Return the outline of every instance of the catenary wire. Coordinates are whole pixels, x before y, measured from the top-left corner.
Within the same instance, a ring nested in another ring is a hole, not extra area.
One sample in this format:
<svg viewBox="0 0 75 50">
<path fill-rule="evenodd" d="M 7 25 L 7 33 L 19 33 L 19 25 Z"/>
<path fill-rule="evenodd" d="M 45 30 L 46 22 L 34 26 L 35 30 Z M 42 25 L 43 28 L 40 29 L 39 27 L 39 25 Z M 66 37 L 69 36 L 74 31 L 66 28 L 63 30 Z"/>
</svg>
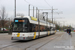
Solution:
<svg viewBox="0 0 75 50">
<path fill-rule="evenodd" d="M 44 0 L 47 5 L 52 8 L 52 6 L 45 0 Z"/>
</svg>

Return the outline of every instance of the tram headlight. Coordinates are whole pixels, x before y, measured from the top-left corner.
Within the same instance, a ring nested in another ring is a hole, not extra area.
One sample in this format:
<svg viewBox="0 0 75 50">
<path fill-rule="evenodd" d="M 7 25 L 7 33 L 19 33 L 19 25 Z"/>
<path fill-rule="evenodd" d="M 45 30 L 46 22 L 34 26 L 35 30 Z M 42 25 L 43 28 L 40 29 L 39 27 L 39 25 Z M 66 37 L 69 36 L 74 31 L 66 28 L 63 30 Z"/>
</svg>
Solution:
<svg viewBox="0 0 75 50">
<path fill-rule="evenodd" d="M 15 37 L 15 34 L 14 35 Z"/>
<path fill-rule="evenodd" d="M 24 34 L 23 35 L 24 37 Z"/>
</svg>

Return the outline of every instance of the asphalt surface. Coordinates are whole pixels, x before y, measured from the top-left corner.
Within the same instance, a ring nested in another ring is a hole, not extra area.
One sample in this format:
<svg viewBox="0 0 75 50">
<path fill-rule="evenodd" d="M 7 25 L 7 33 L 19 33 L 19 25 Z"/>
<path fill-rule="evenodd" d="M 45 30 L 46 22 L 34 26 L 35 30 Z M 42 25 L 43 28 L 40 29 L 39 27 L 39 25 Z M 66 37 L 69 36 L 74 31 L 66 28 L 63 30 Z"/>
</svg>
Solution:
<svg viewBox="0 0 75 50">
<path fill-rule="evenodd" d="M 0 34 L 0 50 L 75 50 L 74 46 L 75 48 L 75 39 L 74 41 L 75 36 L 75 32 L 72 32 L 72 37 L 65 32 L 58 32 L 54 35 L 48 36 L 34 40 L 26 41 L 25 41 L 11 40 L 11 35 L 8 35 L 8 33 L 6 34 Z"/>
</svg>

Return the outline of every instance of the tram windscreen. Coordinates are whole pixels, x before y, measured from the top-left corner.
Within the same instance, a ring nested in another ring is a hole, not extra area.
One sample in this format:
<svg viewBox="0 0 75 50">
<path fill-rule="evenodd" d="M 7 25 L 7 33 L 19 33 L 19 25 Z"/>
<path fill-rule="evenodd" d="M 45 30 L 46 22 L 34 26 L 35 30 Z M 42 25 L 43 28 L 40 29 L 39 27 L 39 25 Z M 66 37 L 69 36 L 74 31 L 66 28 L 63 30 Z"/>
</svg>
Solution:
<svg viewBox="0 0 75 50">
<path fill-rule="evenodd" d="M 13 31 L 23 31 L 23 23 L 21 22 L 15 22 L 14 24 Z"/>
<path fill-rule="evenodd" d="M 28 29 L 28 25 L 26 20 L 16 20 L 14 21 L 13 32 L 27 32 L 28 31 L 27 27 Z"/>
</svg>

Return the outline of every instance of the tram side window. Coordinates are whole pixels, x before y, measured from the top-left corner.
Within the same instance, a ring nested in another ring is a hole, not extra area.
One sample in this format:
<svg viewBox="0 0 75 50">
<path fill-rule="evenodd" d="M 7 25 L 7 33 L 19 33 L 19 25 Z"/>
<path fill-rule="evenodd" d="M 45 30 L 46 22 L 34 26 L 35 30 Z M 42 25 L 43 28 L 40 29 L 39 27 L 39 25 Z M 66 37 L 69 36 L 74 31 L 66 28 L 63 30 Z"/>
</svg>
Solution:
<svg viewBox="0 0 75 50">
<path fill-rule="evenodd" d="M 50 32 L 51 30 L 52 26 L 51 28 L 50 26 Z"/>
<path fill-rule="evenodd" d="M 47 27 L 47 31 L 50 31 L 50 27 Z"/>
<path fill-rule="evenodd" d="M 53 27 L 50 27 L 50 31 L 53 31 Z"/>
<path fill-rule="evenodd" d="M 55 28 L 53 28 L 53 31 L 55 31 Z"/>
<path fill-rule="evenodd" d="M 35 32 L 35 26 L 37 25 L 33 24 L 32 25 L 32 32 Z"/>
<path fill-rule="evenodd" d="M 33 24 L 31 23 L 29 27 L 30 32 L 36 32 L 40 31 L 41 32 L 46 31 L 50 31 L 50 28 L 46 26 L 42 25 L 38 26 L 38 24 Z M 39 27 L 40 27 L 40 28 L 39 29 Z"/>
<path fill-rule="evenodd" d="M 44 27 L 44 31 L 47 31 L 47 27 L 45 25 Z"/>
<path fill-rule="evenodd" d="M 41 33 L 43 31 L 48 31 L 49 30 L 47 26 L 40 25 L 40 29 Z"/>
<path fill-rule="evenodd" d="M 32 24 L 30 22 L 29 27 L 29 32 L 32 32 Z"/>
<path fill-rule="evenodd" d="M 42 25 L 38 26 L 38 24 L 30 24 L 30 32 L 38 32 L 39 31 L 41 32 L 41 31 L 44 31 L 45 30 L 45 27 L 43 26 Z M 40 28 L 39 28 L 40 27 Z"/>
<path fill-rule="evenodd" d="M 27 23 L 22 23 L 24 24 L 23 29 L 23 31 L 28 32 L 29 32 L 29 22 Z"/>
<path fill-rule="evenodd" d="M 30 32 L 35 32 L 36 30 L 37 25 L 35 24 L 31 24 L 31 22 L 29 28 Z"/>
<path fill-rule="evenodd" d="M 52 26 L 51 30 L 54 31 L 55 30 Z"/>
</svg>

